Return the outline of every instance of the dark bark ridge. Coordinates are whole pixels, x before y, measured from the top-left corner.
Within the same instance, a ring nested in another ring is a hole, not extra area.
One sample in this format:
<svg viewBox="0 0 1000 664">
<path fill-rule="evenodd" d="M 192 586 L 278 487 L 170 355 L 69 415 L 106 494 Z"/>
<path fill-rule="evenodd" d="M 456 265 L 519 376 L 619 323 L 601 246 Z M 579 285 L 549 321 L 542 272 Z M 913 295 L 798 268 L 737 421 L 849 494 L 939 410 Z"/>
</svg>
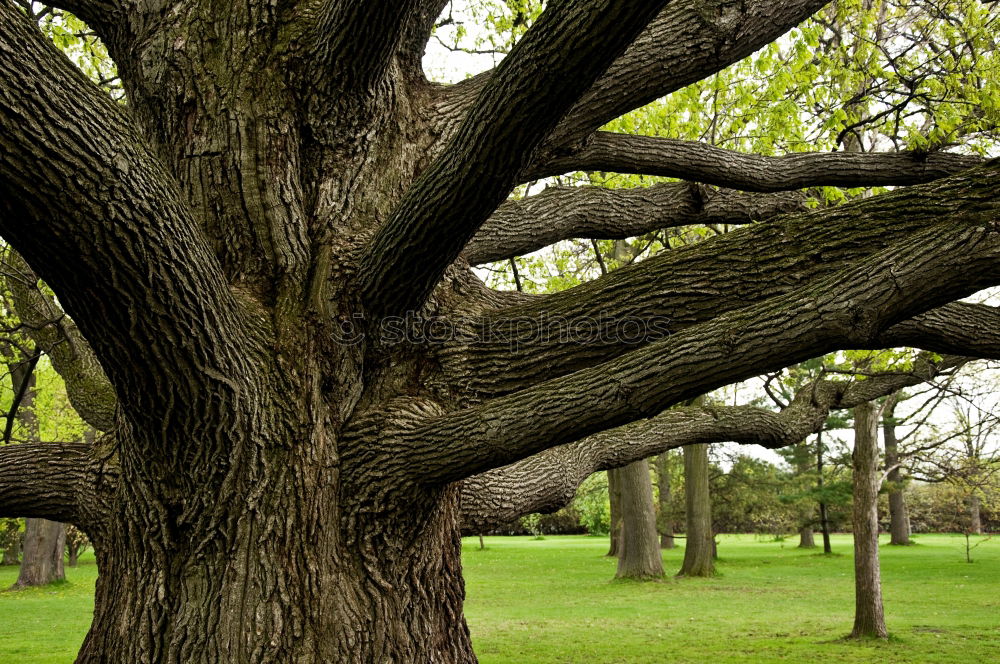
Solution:
<svg viewBox="0 0 1000 664">
<path fill-rule="evenodd" d="M 724 66 L 794 25 L 822 3 L 715 5 L 694 12 L 692 5 L 594 0 L 553 3 L 496 71 L 451 89 L 424 82 L 415 65 L 440 1 L 352 3 L 341 0 L 213 3 L 197 0 L 163 3 L 66 2 L 90 21 L 116 59 L 129 106 L 110 102 L 45 40 L 9 0 L 0 0 L 0 233 L 56 294 L 69 319 L 28 291 L 21 299 L 25 319 L 63 321 L 36 331 L 60 372 L 88 374 L 69 389 L 100 394 L 87 418 L 108 432 L 94 444 L 23 445 L 0 448 L 0 514 L 57 519 L 79 525 L 92 537 L 100 569 L 93 620 L 79 662 L 272 662 L 475 661 L 462 614 L 460 493 L 503 465 L 565 461 L 569 477 L 588 446 L 607 445 L 589 466 L 613 467 L 635 460 L 607 430 L 658 416 L 668 407 L 723 384 L 836 348 L 884 345 L 890 337 L 989 354 L 997 345 L 964 329 L 966 310 L 948 303 L 998 281 L 997 163 L 833 211 L 773 220 L 548 298 L 493 294 L 471 276 L 460 254 L 516 184 L 539 165 L 587 146 L 586 138 L 608 117 Z M 375 332 L 379 318 L 420 309 L 450 322 L 470 314 L 471 324 L 549 311 L 575 317 L 601 311 L 671 319 L 670 336 L 637 345 L 544 345 L 512 353 L 495 344 L 394 342 Z M 691 443 L 719 435 L 775 442 L 790 436 L 781 414 L 688 412 Z M 496 510 L 524 510 L 526 503 L 483 492 Z M 552 487 L 553 465 L 544 466 L 538 486 Z M 759 420 L 755 431 L 737 430 L 743 416 Z M 56 360 L 67 339 L 78 354 Z M 975 308 L 975 320 L 989 320 L 994 312 Z M 718 201 L 750 199 L 720 191 Z"/>
</svg>

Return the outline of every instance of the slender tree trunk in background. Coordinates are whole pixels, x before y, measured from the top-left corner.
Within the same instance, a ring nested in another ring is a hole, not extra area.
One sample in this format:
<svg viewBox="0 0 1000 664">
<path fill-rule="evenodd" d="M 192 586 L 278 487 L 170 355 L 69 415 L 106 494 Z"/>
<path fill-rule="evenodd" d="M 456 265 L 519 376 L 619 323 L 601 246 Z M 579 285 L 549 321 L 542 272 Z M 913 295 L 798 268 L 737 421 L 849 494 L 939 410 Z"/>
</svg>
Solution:
<svg viewBox="0 0 1000 664">
<path fill-rule="evenodd" d="M 610 508 L 610 530 L 609 537 L 610 541 L 608 553 L 606 555 L 609 557 L 618 557 L 620 549 L 621 523 L 622 519 L 621 506 L 621 501 L 620 478 L 621 469 L 609 469 L 607 473 Z"/>
<path fill-rule="evenodd" d="M 817 489 L 821 497 L 819 502 L 820 520 L 824 553 L 831 554 L 832 552 L 827 506 L 825 501 L 822 497 L 822 493 L 824 486 L 823 472 L 824 464 L 822 436 L 822 430 L 817 433 L 816 445 L 817 455 Z"/>
<path fill-rule="evenodd" d="M 679 576 L 711 576 L 715 573 L 714 564 L 714 539 L 712 530 L 711 505 L 709 486 L 709 461 L 707 444 L 697 444 L 684 447 L 684 465 L 686 512 L 686 535 L 685 554 Z"/>
<path fill-rule="evenodd" d="M 3 519 L 0 523 L 0 528 L 8 529 L 9 532 L 4 534 L 4 538 L 9 544 L 3 551 L 2 558 L 0 558 L 0 566 L 10 566 L 19 564 L 22 545 L 23 535 L 20 531 L 19 519 Z"/>
<path fill-rule="evenodd" d="M 657 482 L 659 494 L 659 511 L 657 524 L 660 535 L 660 549 L 675 549 L 673 522 L 670 513 L 670 452 L 664 452 L 656 457 L 655 465 L 657 474 Z"/>
<path fill-rule="evenodd" d="M 971 534 L 980 535 L 983 533 L 981 516 L 981 500 L 980 496 L 974 494 L 969 497 L 970 531 Z"/>
<path fill-rule="evenodd" d="M 877 506 L 879 483 L 879 454 L 877 440 L 877 408 L 871 401 L 855 407 L 855 443 L 853 455 L 853 517 L 856 607 L 854 626 L 850 638 L 870 637 L 887 638 L 882 598 L 878 549 L 878 521 Z"/>
<path fill-rule="evenodd" d="M 618 481 L 620 490 L 621 531 L 616 578 L 645 579 L 657 579 L 664 576 L 664 572 L 657 534 L 655 511 L 649 465 L 646 459 L 632 463 L 620 469 Z"/>
<path fill-rule="evenodd" d="M 813 527 L 807 525 L 801 527 L 799 532 L 800 540 L 798 548 L 816 548 L 814 537 Z"/>
<path fill-rule="evenodd" d="M 43 519 L 28 518 L 26 522 L 24 542 L 24 554 L 19 576 L 13 587 L 18 589 L 34 586 L 42 586 L 65 578 L 63 562 L 63 554 L 65 547 L 65 528 L 63 524 Z"/>
<path fill-rule="evenodd" d="M 890 520 L 890 545 L 910 545 L 909 517 L 902 485 L 902 475 L 899 463 L 898 443 L 896 435 L 896 423 L 894 417 L 894 413 L 898 398 L 894 395 L 887 399 L 883 412 L 882 418 L 885 447 L 885 466 L 888 470 L 887 476 L 888 488 L 888 500 Z"/>
<path fill-rule="evenodd" d="M 20 588 L 46 585 L 65 578 L 63 560 L 65 545 L 65 525 L 40 518 L 26 518 L 23 548 L 23 557 L 18 578 L 13 587 Z M 27 442 L 34 443 L 40 442 L 39 423 L 35 407 L 37 394 L 34 364 L 26 356 L 21 358 L 21 362 L 9 365 L 16 393 L 24 394 L 16 413 L 16 420 L 20 427 L 20 433 Z"/>
</svg>

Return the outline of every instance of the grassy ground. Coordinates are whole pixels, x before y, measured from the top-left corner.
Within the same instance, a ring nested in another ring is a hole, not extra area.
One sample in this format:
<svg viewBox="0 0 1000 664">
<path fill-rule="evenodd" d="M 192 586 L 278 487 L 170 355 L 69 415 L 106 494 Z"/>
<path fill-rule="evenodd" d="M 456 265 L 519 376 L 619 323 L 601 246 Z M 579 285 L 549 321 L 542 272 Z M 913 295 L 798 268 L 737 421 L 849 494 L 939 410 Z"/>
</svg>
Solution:
<svg viewBox="0 0 1000 664">
<path fill-rule="evenodd" d="M 486 538 L 486 551 L 479 551 L 477 540 L 466 540 L 465 566 L 469 580 L 466 612 L 481 663 L 555 663 L 774 662 L 995 662 L 1000 651 L 1000 540 L 987 542 L 973 552 L 974 564 L 964 563 L 964 537 L 920 536 L 913 547 L 881 547 L 887 625 L 893 636 L 888 643 L 851 643 L 839 638 L 849 632 L 853 621 L 853 578 L 850 536 L 835 536 L 833 558 L 794 548 L 795 542 L 761 541 L 746 535 L 720 538 L 718 576 L 711 579 L 670 579 L 657 583 L 611 582 L 616 563 L 602 557 L 608 546 L 604 539 L 582 537 L 533 540 L 526 538 Z M 683 553 L 680 549 L 664 552 L 665 567 L 672 573 L 679 569 Z"/>
<path fill-rule="evenodd" d="M 538 541 L 527 538 L 486 538 L 487 550 L 478 551 L 478 540 L 466 540 L 467 614 L 477 651 L 483 664 L 515 663 L 586 664 L 687 662 L 698 663 L 805 661 L 879 663 L 994 662 L 1000 649 L 1000 537 L 975 549 L 973 565 L 964 562 L 963 537 L 921 535 L 913 548 L 882 547 L 882 558 L 887 620 L 893 638 L 887 643 L 850 643 L 841 639 L 851 628 L 853 605 L 851 544 L 849 536 L 835 536 L 834 550 L 843 554 L 828 557 L 794 548 L 794 542 L 761 541 L 748 535 L 722 537 L 720 543 L 719 576 L 712 579 L 671 579 L 653 583 L 613 582 L 614 561 L 602 557 L 608 546 L 603 538 L 553 537 Z M 67 571 L 68 582 L 47 588 L 0 593 L 0 664 L 70 663 L 89 624 L 96 567 L 88 556 L 78 569 Z M 682 550 L 663 552 L 667 570 L 679 569 Z M 0 588 L 9 587 L 16 578 L 17 568 L 0 568 Z"/>
</svg>

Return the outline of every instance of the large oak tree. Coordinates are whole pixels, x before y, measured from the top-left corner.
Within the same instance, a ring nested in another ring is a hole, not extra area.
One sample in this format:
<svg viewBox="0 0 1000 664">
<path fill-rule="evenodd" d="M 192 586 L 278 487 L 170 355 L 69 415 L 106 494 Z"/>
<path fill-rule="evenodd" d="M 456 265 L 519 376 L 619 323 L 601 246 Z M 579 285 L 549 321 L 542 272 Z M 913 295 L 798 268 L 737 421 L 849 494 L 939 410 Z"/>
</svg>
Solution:
<svg viewBox="0 0 1000 664">
<path fill-rule="evenodd" d="M 0 232 L 59 298 L 27 287 L 23 314 L 61 305 L 71 318 L 46 316 L 36 335 L 66 378 L 82 416 L 106 433 L 93 444 L 23 444 L 0 449 L 0 515 L 43 517 L 76 524 L 92 539 L 100 568 L 94 617 L 79 662 L 474 662 L 464 618 L 459 533 L 463 496 L 501 511 L 519 496 L 560 493 L 572 468 L 621 466 L 664 448 L 640 444 L 686 413 L 691 443 L 709 434 L 749 442 L 784 439 L 787 420 L 755 411 L 664 410 L 724 384 L 835 350 L 907 345 L 960 355 L 997 357 L 996 310 L 954 301 L 1000 281 L 1000 164 L 944 153 L 816 153 L 769 159 L 681 141 L 599 132 L 608 121 L 742 59 L 822 7 L 825 1 L 554 0 L 495 69 L 452 86 L 427 82 L 419 61 L 444 0 L 235 0 L 59 0 L 97 32 L 117 64 L 128 106 L 111 100 L 53 47 L 11 0 L 0 0 Z M 818 185 L 912 185 L 847 206 L 773 219 L 621 270 L 563 293 L 535 297 L 491 291 L 470 271 L 470 263 L 510 257 L 565 237 L 619 237 L 695 215 L 741 223 L 787 209 L 774 192 Z M 644 192 L 555 191 L 530 204 L 503 203 L 515 185 L 579 169 L 668 175 L 757 194 L 666 186 Z M 846 395 L 843 386 L 819 386 L 790 412 L 821 411 Z M 646 335 L 596 334 L 593 322 L 624 321 Z M 566 343 L 559 330 L 589 320 L 589 343 Z"/>
</svg>

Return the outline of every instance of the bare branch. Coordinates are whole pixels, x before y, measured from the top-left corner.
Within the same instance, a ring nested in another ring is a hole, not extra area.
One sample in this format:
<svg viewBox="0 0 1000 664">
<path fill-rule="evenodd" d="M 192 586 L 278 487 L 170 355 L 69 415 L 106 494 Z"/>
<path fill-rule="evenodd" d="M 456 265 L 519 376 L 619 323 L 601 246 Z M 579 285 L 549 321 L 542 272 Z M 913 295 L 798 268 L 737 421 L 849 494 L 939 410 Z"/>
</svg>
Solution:
<svg viewBox="0 0 1000 664">
<path fill-rule="evenodd" d="M 699 224 L 743 224 L 767 219 L 781 214 L 804 210 L 804 196 L 796 194 L 764 195 L 714 189 L 685 183 L 663 183 L 646 188 L 614 189 L 595 187 L 552 187 L 535 196 L 506 202 L 482 227 L 465 250 L 470 264 L 479 264 L 525 254 L 565 239 L 574 238 L 619 239 L 640 235 L 662 228 Z"/>
<path fill-rule="evenodd" d="M 603 171 L 673 177 L 747 191 L 771 192 L 792 190 L 816 186 L 864 187 L 919 184 L 946 177 L 983 162 L 978 157 L 941 152 L 923 153 L 910 152 L 872 153 L 851 152 L 791 153 L 777 158 L 728 150 L 699 142 L 604 132 L 597 132 L 577 149 L 531 167 L 524 177 L 529 180 L 575 171 Z"/>
<path fill-rule="evenodd" d="M 505 199 L 539 146 L 565 112 L 649 22 L 665 1 L 568 0 L 550 6 L 492 74 L 450 144 L 411 188 L 387 222 L 383 224 L 362 256 L 360 293 L 363 302 L 375 318 L 419 309 L 446 269 L 452 263 L 478 228 Z"/>
</svg>

